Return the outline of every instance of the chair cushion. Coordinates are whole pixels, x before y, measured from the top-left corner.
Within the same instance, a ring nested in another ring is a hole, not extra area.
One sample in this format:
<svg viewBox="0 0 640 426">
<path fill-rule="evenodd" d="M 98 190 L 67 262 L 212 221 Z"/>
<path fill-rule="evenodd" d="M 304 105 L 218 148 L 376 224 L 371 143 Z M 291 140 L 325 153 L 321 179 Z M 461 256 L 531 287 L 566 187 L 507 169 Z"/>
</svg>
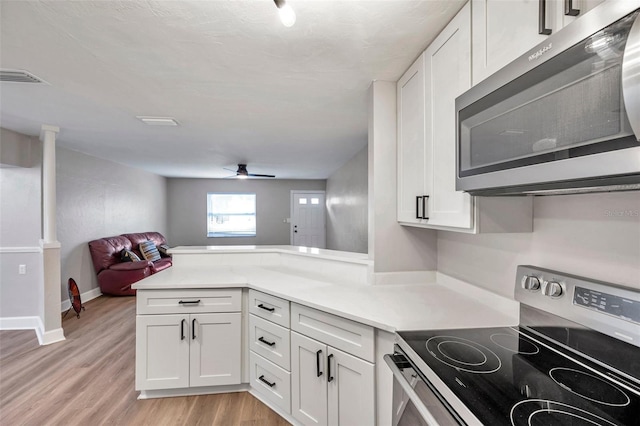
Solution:
<svg viewBox="0 0 640 426">
<path fill-rule="evenodd" d="M 147 260 L 154 262 L 161 259 L 160 253 L 159 253 L 157 248 L 153 241 L 144 241 L 139 244 L 139 250 L 143 257 Z"/>
<path fill-rule="evenodd" d="M 98 273 L 103 270 L 107 269 L 114 264 L 121 262 L 120 254 L 123 249 L 131 250 L 132 246 L 130 240 L 123 236 L 114 236 L 91 241 L 88 243 L 95 270 Z"/>
</svg>

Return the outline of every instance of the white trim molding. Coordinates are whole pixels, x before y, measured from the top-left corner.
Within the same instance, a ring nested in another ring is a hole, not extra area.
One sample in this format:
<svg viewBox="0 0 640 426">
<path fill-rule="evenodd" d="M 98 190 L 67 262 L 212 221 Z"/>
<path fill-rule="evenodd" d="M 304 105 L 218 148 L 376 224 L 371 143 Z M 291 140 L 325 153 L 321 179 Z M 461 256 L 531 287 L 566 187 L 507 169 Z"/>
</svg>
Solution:
<svg viewBox="0 0 640 426">
<path fill-rule="evenodd" d="M 59 328 L 49 331 L 43 332 L 36 329 L 36 331 L 40 345 L 47 345 L 58 342 L 66 340 L 64 334 L 63 328 Z"/>
<path fill-rule="evenodd" d="M 44 329 L 44 325 L 40 317 L 36 316 L 26 316 L 24 317 L 10 317 L 0 318 L 0 330 L 34 330 L 40 345 L 46 345 L 65 340 L 63 329 L 61 328 L 45 332 Z"/>
<path fill-rule="evenodd" d="M 102 295 L 99 287 L 97 287 L 92 289 L 81 294 L 80 296 L 83 303 L 96 298 Z M 70 309 L 71 305 L 70 300 L 65 300 L 61 302 L 61 312 L 65 312 Z"/>
<path fill-rule="evenodd" d="M 42 253 L 42 248 L 40 247 L 0 247 L 0 254 L 7 253 Z"/>
</svg>

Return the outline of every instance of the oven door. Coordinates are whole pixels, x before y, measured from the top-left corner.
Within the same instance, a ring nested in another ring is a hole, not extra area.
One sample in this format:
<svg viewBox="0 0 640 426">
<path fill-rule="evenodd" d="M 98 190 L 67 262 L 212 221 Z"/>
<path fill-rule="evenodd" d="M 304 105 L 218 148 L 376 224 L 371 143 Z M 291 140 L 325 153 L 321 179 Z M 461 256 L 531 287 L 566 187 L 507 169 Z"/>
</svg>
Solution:
<svg viewBox="0 0 640 426">
<path fill-rule="evenodd" d="M 394 354 L 386 354 L 384 358 L 394 377 L 393 392 L 393 417 L 392 426 L 422 426 L 453 425 L 464 424 L 455 418 L 429 387 L 425 379 L 401 351 L 398 348 Z"/>
</svg>

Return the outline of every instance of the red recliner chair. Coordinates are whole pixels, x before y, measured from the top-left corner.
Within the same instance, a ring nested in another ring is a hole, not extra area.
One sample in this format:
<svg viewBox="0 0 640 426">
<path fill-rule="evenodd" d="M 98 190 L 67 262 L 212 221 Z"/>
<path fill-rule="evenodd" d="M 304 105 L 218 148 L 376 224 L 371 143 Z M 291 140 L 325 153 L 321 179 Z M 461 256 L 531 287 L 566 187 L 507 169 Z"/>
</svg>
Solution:
<svg viewBox="0 0 640 426">
<path fill-rule="evenodd" d="M 162 234 L 155 232 L 140 233 L 126 234 L 94 240 L 88 243 L 92 259 L 97 275 L 98 283 L 102 293 L 116 296 L 135 295 L 136 291 L 130 287 L 133 283 L 173 265 L 171 257 L 164 257 L 154 262 L 145 260 L 138 249 L 139 243 L 148 240 L 153 241 L 155 245 L 166 244 L 166 239 Z M 121 261 L 121 254 L 123 249 L 131 250 L 142 260 L 131 262 Z"/>
</svg>

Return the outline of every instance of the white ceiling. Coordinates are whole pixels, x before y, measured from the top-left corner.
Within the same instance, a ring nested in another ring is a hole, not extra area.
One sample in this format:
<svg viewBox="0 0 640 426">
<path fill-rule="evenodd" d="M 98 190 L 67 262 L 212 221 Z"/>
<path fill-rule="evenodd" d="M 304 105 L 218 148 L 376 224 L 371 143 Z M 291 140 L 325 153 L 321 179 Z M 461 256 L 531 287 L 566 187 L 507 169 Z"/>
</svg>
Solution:
<svg viewBox="0 0 640 426">
<path fill-rule="evenodd" d="M 0 68 L 24 69 L 47 81 L 49 85 L 10 83 L 0 83 L 0 124 L 5 128 L 37 136 L 43 123 L 61 127 L 58 142 L 60 146 L 170 177 L 225 177 L 238 162 L 246 162 L 250 173 L 274 173 L 279 178 L 326 178 L 367 143 L 367 91 L 372 80 L 395 81 L 463 5 L 464 0 L 432 1 L 354 1 L 290 0 L 298 18 L 294 27 L 286 28 L 279 21 L 273 0 L 225 1 L 1 1 Z M 135 119 L 139 116 L 173 116 L 182 124 L 178 127 L 150 127 Z"/>
</svg>

